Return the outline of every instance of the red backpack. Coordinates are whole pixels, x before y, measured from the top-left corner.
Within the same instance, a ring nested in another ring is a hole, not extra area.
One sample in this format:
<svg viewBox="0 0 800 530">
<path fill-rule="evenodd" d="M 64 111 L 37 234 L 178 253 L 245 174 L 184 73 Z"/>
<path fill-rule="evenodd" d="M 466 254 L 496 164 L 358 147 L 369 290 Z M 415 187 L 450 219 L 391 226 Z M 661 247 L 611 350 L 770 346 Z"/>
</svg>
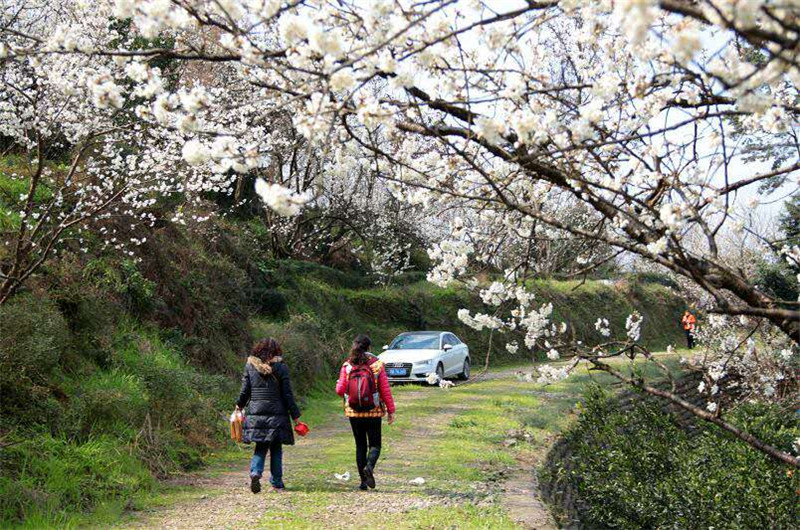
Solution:
<svg viewBox="0 0 800 530">
<path fill-rule="evenodd" d="M 351 367 L 348 376 L 346 397 L 349 407 L 356 412 L 365 412 L 373 410 L 380 404 L 379 395 L 375 381 L 374 373 L 369 365 L 357 365 Z"/>
</svg>

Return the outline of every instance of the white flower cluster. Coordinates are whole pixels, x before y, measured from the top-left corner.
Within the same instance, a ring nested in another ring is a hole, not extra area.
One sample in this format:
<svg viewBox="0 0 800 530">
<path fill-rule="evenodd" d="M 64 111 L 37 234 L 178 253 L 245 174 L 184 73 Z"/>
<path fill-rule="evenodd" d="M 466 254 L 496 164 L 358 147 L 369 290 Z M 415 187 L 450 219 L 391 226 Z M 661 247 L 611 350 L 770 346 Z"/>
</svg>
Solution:
<svg viewBox="0 0 800 530">
<path fill-rule="evenodd" d="M 552 303 L 548 303 L 542 305 L 538 310 L 532 309 L 524 310 L 520 309 L 518 316 L 519 322 L 519 327 L 526 331 L 525 338 L 525 344 L 529 349 L 533 349 L 540 338 L 554 335 L 558 332 L 554 325 L 550 319 L 553 309 Z"/>
<path fill-rule="evenodd" d="M 495 281 L 486 289 L 481 290 L 480 296 L 484 303 L 491 306 L 499 306 L 505 301 L 509 299 L 512 295 L 509 291 L 506 285 L 502 282 Z"/>
<path fill-rule="evenodd" d="M 641 326 L 643 321 L 643 317 L 638 312 L 634 312 L 627 317 L 625 325 L 627 335 L 630 340 L 637 343 L 640 339 L 641 333 Z"/>
<path fill-rule="evenodd" d="M 118 109 L 122 108 L 124 101 L 122 90 L 109 75 L 105 74 L 91 77 L 87 81 L 88 88 L 91 92 L 94 105 L 102 109 L 112 107 Z"/>
<path fill-rule="evenodd" d="M 471 244 L 465 241 L 451 240 L 446 240 L 436 244 L 428 250 L 428 255 L 435 264 L 428 274 L 428 281 L 441 286 L 445 286 L 454 279 L 465 272 L 469 263 L 469 256 L 474 250 Z"/>
<path fill-rule="evenodd" d="M 299 215 L 304 205 L 310 201 L 312 197 L 310 192 L 296 193 L 279 184 L 269 183 L 260 178 L 255 182 L 255 191 L 266 205 L 281 215 L 288 216 L 294 216 Z"/>
<path fill-rule="evenodd" d="M 605 318 L 598 318 L 594 325 L 595 329 L 604 337 L 610 337 L 611 333 L 609 321 Z"/>
<path fill-rule="evenodd" d="M 702 352 L 689 360 L 689 364 L 704 373 L 704 380 L 697 387 L 698 392 L 708 396 L 714 413 L 719 405 L 718 395 L 733 390 L 746 395 L 750 399 L 771 401 L 780 398 L 780 390 L 789 380 L 789 376 L 794 370 L 796 344 L 792 345 L 773 328 L 752 318 L 729 318 L 717 315 L 708 315 L 709 325 L 700 327 L 696 332 L 697 342 L 703 347 Z"/>
<path fill-rule="evenodd" d="M 468 309 L 462 308 L 457 313 L 458 318 L 466 325 L 479 331 L 486 329 L 501 329 L 504 325 L 502 320 L 497 317 L 491 315 L 480 313 L 476 313 L 474 316 L 470 315 L 470 311 Z"/>
<path fill-rule="evenodd" d="M 557 367 L 547 364 L 543 364 L 538 368 L 539 376 L 536 381 L 537 383 L 548 384 L 556 383 L 565 379 L 569 376 L 570 372 L 569 367 Z"/>
<path fill-rule="evenodd" d="M 210 169 L 215 173 L 222 174 L 230 170 L 240 173 L 245 173 L 261 165 L 262 161 L 255 149 L 246 149 L 240 146 L 238 141 L 230 136 L 221 136 L 214 139 L 210 146 L 197 140 L 190 140 L 183 145 L 182 152 L 183 159 L 192 166 L 201 166 L 211 161 Z"/>
</svg>

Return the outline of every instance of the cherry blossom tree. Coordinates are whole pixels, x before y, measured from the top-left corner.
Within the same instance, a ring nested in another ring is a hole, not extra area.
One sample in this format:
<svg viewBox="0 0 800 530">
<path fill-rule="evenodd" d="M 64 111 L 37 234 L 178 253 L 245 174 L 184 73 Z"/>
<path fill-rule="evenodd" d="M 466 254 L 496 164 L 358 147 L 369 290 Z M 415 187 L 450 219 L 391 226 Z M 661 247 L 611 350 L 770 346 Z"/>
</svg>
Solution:
<svg viewBox="0 0 800 530">
<path fill-rule="evenodd" d="M 200 181 L 227 185 L 230 172 L 246 173 L 264 166 L 280 136 L 271 122 L 276 115 L 291 116 L 292 125 L 330 166 L 331 178 L 345 155 L 367 165 L 396 200 L 442 212 L 449 225 L 432 243 L 432 282 L 462 280 L 498 310 L 490 314 L 459 314 L 468 325 L 500 331 L 523 330 L 527 348 L 543 348 L 553 360 L 563 354 L 561 324 L 551 321 L 548 301 L 535 301 L 524 283 L 538 268 L 533 242 L 569 240 L 584 250 L 575 272 L 586 272 L 621 253 L 638 256 L 691 282 L 708 299 L 707 310 L 745 329 L 769 330 L 754 366 L 743 361 L 752 348 L 736 339 L 742 330 L 727 328 L 723 351 L 743 351 L 741 371 L 775 362 L 775 372 L 790 380 L 800 340 L 800 304 L 765 293 L 720 251 L 720 240 L 734 225 L 747 224 L 741 210 L 759 185 L 797 195 L 799 160 L 797 88 L 799 80 L 797 6 L 769 0 L 435 1 L 117 0 L 94 2 L 67 2 L 30 28 L 13 8 L 4 10 L 0 59 L 9 70 L 38 68 L 75 77 L 74 82 L 53 81 L 52 102 L 77 89 L 89 123 L 110 119 L 125 108 L 139 120 L 117 140 L 139 144 L 138 134 L 156 130 L 165 156 L 181 156 Z M 753 439 L 724 420 L 719 404 L 702 411 L 676 395 L 619 372 L 604 359 L 620 355 L 654 357 L 639 345 L 641 319 L 634 315 L 628 321 L 626 341 L 612 341 L 570 353 L 647 391 L 665 398 L 794 467 L 799 457 Z M 294 214 L 312 200 L 305 192 L 265 179 L 258 194 L 277 213 Z M 155 61 L 170 60 L 198 73 L 192 85 L 167 85 Z M 502 271 L 501 278 L 487 287 L 471 277 L 482 264 Z M 133 36 L 171 43 L 164 46 L 136 46 Z M 546 368 L 543 379 L 566 376 L 570 368 Z M 800 248 L 785 246 L 781 259 L 798 261 Z M 81 127 L 72 144 L 104 129 Z M 119 34 L 119 21 L 129 21 L 130 36 Z M 553 207 L 561 201 L 581 205 L 567 211 Z M 711 362 L 699 368 L 709 374 L 720 367 Z M 604 315 L 598 315 L 598 333 L 605 334 Z"/>
</svg>

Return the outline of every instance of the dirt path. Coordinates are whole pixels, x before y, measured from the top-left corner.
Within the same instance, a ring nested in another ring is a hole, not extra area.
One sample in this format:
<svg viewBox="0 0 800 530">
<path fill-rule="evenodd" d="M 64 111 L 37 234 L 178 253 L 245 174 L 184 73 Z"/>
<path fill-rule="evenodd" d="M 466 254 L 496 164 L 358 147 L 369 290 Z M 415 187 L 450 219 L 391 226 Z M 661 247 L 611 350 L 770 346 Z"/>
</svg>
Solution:
<svg viewBox="0 0 800 530">
<path fill-rule="evenodd" d="M 511 520 L 523 528 L 528 529 L 549 530 L 558 528 L 549 510 L 541 497 L 536 472 L 536 461 L 530 461 L 518 460 L 519 466 L 508 478 L 503 485 L 503 494 L 501 498 L 501 503 Z"/>
<path fill-rule="evenodd" d="M 136 512 L 121 528 L 209 529 L 270 528 L 344 528 L 362 525 L 381 528 L 390 526 L 415 527 L 420 523 L 407 522 L 405 518 L 422 509 L 435 513 L 455 507 L 470 511 L 470 504 L 500 506 L 508 520 L 523 528 L 555 528 L 552 517 L 539 499 L 534 470 L 535 460 L 522 461 L 505 472 L 508 479 L 489 482 L 460 480 L 459 475 L 470 470 L 458 469 L 458 461 L 450 479 L 445 455 L 449 445 L 432 449 L 431 442 L 440 438 L 455 419 L 471 412 L 469 400 L 461 399 L 454 393 L 439 402 L 433 393 L 442 391 L 425 387 L 401 388 L 397 393 L 398 413 L 406 420 L 391 427 L 384 426 L 384 451 L 376 473 L 378 489 L 368 492 L 358 491 L 350 429 L 346 419 L 338 417 L 315 429 L 311 436 L 284 450 L 284 477 L 289 491 L 281 493 L 270 492 L 268 486 L 260 495 L 253 495 L 248 488 L 249 447 L 242 455 L 241 461 L 211 472 L 188 475 L 175 481 L 204 493 L 187 500 L 148 512 Z M 337 480 L 332 473 L 348 470 L 352 473 L 349 481 Z M 410 483 L 415 476 L 428 477 L 424 485 Z M 461 527 L 458 520 L 452 520 L 453 527 Z"/>
</svg>

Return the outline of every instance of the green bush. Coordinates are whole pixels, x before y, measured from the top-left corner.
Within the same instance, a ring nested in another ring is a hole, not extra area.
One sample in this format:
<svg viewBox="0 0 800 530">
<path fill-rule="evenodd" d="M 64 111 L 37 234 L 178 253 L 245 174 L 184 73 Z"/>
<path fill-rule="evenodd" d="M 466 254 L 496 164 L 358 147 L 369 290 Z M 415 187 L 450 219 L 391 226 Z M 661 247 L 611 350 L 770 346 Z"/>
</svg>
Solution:
<svg viewBox="0 0 800 530">
<path fill-rule="evenodd" d="M 31 295 L 25 294 L 16 297 L 0 307 L 0 404 L 2 408 L 2 423 L 33 423 L 37 419 L 28 413 L 31 405 L 52 399 L 53 391 L 51 387 L 53 377 L 60 370 L 59 363 L 62 353 L 69 343 L 69 331 L 65 320 L 55 305 L 48 298 L 38 299 Z"/>
<path fill-rule="evenodd" d="M 260 290 L 254 290 L 251 294 L 251 298 L 259 313 L 272 317 L 284 317 L 287 313 L 287 301 L 285 296 L 279 290 L 272 288 Z"/>
<path fill-rule="evenodd" d="M 145 244 L 143 261 L 140 266 L 143 276 L 155 282 L 156 306 L 152 319 L 165 329 L 178 328 L 184 337 L 182 346 L 192 364 L 217 372 L 230 372 L 233 367 L 233 352 L 240 351 L 249 341 L 247 318 L 252 310 L 248 296 L 248 275 L 228 257 L 204 246 L 206 242 L 202 238 L 190 239 L 189 234 L 170 229 L 156 234 Z"/>
<path fill-rule="evenodd" d="M 227 409 L 232 399 L 231 395 L 234 387 L 232 380 L 223 376 L 206 374 L 193 367 L 172 344 L 164 341 L 155 329 L 127 328 L 123 327 L 115 338 L 112 355 L 112 361 L 117 370 L 136 375 L 147 397 L 149 423 L 170 428 L 190 437 L 194 443 L 208 446 L 219 440 L 219 433 L 223 431 L 218 411 Z M 138 427 L 145 425 L 142 417 Z"/>
<path fill-rule="evenodd" d="M 757 269 L 755 281 L 759 287 L 769 294 L 779 299 L 786 301 L 797 301 L 800 288 L 798 284 L 797 275 L 787 264 L 782 262 L 772 263 L 762 262 Z"/>
<path fill-rule="evenodd" d="M 277 323 L 260 320 L 254 321 L 254 332 L 257 338 L 273 337 L 281 343 L 285 360 L 290 369 L 295 393 L 301 396 L 321 382 L 326 380 L 331 381 L 338 375 L 337 370 L 344 358 L 346 350 L 352 337 L 344 333 L 337 335 L 330 335 L 323 327 L 318 319 L 311 314 L 293 315 L 287 322 Z"/>
<path fill-rule="evenodd" d="M 134 261 L 125 259 L 115 265 L 104 259 L 96 259 L 89 262 L 84 270 L 86 280 L 98 287 L 119 297 L 128 311 L 134 315 L 141 316 L 148 315 L 155 308 L 155 292 L 156 284 L 143 276 Z"/>
<path fill-rule="evenodd" d="M 23 520 L 34 527 L 71 526 L 74 518 L 108 503 L 125 502 L 133 495 L 152 487 L 155 478 L 198 467 L 202 462 L 203 450 L 224 444 L 226 423 L 219 412 L 229 408 L 235 393 L 235 384 L 228 376 L 204 374 L 185 360 L 178 348 L 160 336 L 157 328 L 123 322 L 112 338 L 108 369 L 96 368 L 58 377 L 63 399 L 27 400 L 17 415 L 32 421 L 15 421 L 3 438 L 4 449 L 0 458 L 0 528 Z M 3 419 L 10 418 L 4 405 Z"/>
<path fill-rule="evenodd" d="M 292 260 L 270 260 L 262 263 L 262 270 L 268 274 L 271 282 L 275 285 L 291 288 L 296 286 L 296 279 L 315 280 L 337 288 L 352 289 L 368 288 L 374 284 L 362 274 L 355 272 L 347 272 L 322 265 L 317 263 Z"/>
<path fill-rule="evenodd" d="M 635 401 L 630 410 L 620 408 L 619 403 L 597 388 L 589 394 L 579 421 L 564 434 L 571 450 L 568 464 L 562 468 L 550 468 L 544 474 L 555 473 L 573 484 L 583 508 L 582 523 L 590 527 L 629 528 L 796 528 L 800 514 L 797 499 L 800 478 L 787 471 L 786 466 L 754 449 L 715 426 L 702 426 L 700 434 L 692 437 L 653 401 Z M 792 440 L 800 434 L 800 420 L 779 407 L 748 404 L 740 407 L 729 419 L 746 430 L 788 451 Z"/>
<path fill-rule="evenodd" d="M 648 283 L 661 285 L 667 287 L 677 290 L 680 288 L 679 284 L 670 276 L 667 274 L 655 272 L 640 272 L 638 273 L 630 274 L 628 277 L 631 281 L 643 284 L 648 284 Z"/>
</svg>

